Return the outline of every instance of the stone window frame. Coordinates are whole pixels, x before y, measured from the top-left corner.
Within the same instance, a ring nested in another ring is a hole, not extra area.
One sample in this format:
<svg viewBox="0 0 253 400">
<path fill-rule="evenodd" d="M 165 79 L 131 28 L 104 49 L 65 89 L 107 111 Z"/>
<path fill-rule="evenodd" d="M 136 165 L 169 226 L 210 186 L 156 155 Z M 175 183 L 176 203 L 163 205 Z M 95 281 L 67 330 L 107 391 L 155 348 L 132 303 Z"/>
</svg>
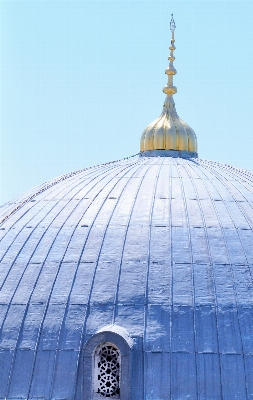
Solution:
<svg viewBox="0 0 253 400">
<path fill-rule="evenodd" d="M 104 343 L 111 343 L 117 347 L 120 353 L 121 358 L 120 375 L 120 396 L 119 400 L 130 400 L 130 391 L 131 357 L 131 352 L 133 345 L 133 341 L 123 328 L 116 326 L 108 326 L 103 328 L 93 335 L 87 343 L 84 349 L 83 364 L 83 400 L 90 400 L 105 399 L 106 397 L 94 392 L 95 357 L 95 352 L 100 345 Z"/>
</svg>

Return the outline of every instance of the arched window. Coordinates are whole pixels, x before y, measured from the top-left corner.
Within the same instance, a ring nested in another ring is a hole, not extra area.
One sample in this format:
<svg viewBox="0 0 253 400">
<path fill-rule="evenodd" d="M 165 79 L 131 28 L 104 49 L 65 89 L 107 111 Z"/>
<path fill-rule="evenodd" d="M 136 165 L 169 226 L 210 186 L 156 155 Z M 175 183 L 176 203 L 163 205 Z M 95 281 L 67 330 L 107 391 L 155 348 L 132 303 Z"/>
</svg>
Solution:
<svg viewBox="0 0 253 400">
<path fill-rule="evenodd" d="M 115 325 L 111 325 L 102 328 L 94 335 L 90 339 L 85 345 L 83 353 L 83 361 L 80 365 L 79 372 L 79 378 L 80 385 L 76 394 L 76 399 L 81 400 L 101 400 L 104 398 L 108 398 L 124 400 L 130 400 L 131 396 L 130 374 L 132 370 L 131 355 L 134 344 L 133 340 L 123 328 Z M 134 386 L 135 393 L 136 387 L 141 379 L 138 379 Z"/>
<path fill-rule="evenodd" d="M 100 394 L 100 396 L 118 399 L 120 398 L 120 370 L 121 362 L 120 351 L 114 344 L 109 342 L 106 342 L 99 345 L 96 349 L 94 355 L 94 376 L 93 380 L 94 388 L 94 393 Z"/>
</svg>

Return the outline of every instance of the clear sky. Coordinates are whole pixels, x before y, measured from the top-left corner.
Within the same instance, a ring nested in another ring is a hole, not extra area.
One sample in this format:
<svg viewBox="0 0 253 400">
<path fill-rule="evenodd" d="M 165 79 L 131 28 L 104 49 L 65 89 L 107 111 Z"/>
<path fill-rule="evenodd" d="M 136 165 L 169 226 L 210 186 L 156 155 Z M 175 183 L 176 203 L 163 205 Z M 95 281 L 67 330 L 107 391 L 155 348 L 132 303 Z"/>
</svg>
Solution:
<svg viewBox="0 0 253 400">
<path fill-rule="evenodd" d="M 206 0 L 170 1 L 123 0 L 107 1 L 8 0 L 1 3 L 1 203 L 8 201 L 34 186 L 67 172 L 133 155 L 139 152 L 139 139 L 145 126 L 160 115 L 164 98 L 162 88 L 166 82 L 164 71 L 168 64 L 170 37 L 169 23 L 172 11 L 177 25 L 175 33 L 176 59 L 174 64 L 178 72 L 174 80 L 179 92 L 174 96 L 179 116 L 195 130 L 198 138 L 200 157 L 233 165 L 253 171 L 253 45 L 253 1 L 210 1 Z"/>
</svg>

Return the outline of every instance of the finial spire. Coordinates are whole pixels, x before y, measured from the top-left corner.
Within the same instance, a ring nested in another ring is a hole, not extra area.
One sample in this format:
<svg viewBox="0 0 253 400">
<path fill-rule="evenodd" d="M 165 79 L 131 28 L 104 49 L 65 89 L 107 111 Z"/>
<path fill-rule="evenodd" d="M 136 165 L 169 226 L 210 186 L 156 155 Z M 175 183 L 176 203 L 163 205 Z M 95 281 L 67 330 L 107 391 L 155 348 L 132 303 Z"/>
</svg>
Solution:
<svg viewBox="0 0 253 400">
<path fill-rule="evenodd" d="M 173 77 L 177 72 L 173 64 L 175 59 L 174 55 L 175 45 L 174 33 L 176 26 L 172 13 L 171 15 L 170 28 L 172 36 L 170 48 L 169 65 L 165 72 L 168 76 L 168 84 L 163 88 L 163 92 L 167 95 L 163 106 L 163 110 L 159 118 L 149 124 L 145 129 L 142 135 L 140 145 L 140 155 L 145 157 L 158 156 L 190 158 L 195 158 L 198 156 L 197 151 L 197 138 L 192 128 L 179 117 L 176 111 L 173 94 L 177 92 L 177 88 L 173 84 Z"/>
<path fill-rule="evenodd" d="M 176 27 L 175 22 L 172 14 L 171 13 L 170 29 L 172 33 L 171 44 L 170 48 L 169 46 L 170 52 L 170 57 L 169 55 L 168 59 L 170 62 L 168 67 L 165 71 L 165 72 L 168 76 L 168 81 L 167 85 L 163 88 L 163 92 L 169 96 L 171 96 L 177 92 L 177 88 L 173 85 L 173 77 L 177 72 L 175 68 L 174 67 L 173 63 L 175 59 L 174 55 L 174 51 L 176 48 L 174 45 L 175 40 L 174 37 L 174 32 Z"/>
</svg>

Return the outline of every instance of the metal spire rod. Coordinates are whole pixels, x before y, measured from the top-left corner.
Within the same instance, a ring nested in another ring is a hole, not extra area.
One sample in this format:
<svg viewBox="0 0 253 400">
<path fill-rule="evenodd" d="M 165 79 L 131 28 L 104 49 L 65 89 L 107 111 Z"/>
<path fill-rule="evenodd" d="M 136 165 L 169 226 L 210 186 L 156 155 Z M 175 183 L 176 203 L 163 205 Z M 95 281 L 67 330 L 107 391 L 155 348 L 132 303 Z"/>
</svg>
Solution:
<svg viewBox="0 0 253 400">
<path fill-rule="evenodd" d="M 176 27 L 175 22 L 172 14 L 171 13 L 170 29 L 172 33 L 171 44 L 170 48 L 169 46 L 170 52 L 170 57 L 169 55 L 168 59 L 170 62 L 168 67 L 165 71 L 165 72 L 168 76 L 168 81 L 167 85 L 163 88 L 163 92 L 169 96 L 171 96 L 177 92 L 177 88 L 173 85 L 173 77 L 177 72 L 175 68 L 174 67 L 173 63 L 175 59 L 174 55 L 174 51 L 176 48 L 174 45 L 175 40 L 174 37 L 174 32 Z"/>
</svg>

